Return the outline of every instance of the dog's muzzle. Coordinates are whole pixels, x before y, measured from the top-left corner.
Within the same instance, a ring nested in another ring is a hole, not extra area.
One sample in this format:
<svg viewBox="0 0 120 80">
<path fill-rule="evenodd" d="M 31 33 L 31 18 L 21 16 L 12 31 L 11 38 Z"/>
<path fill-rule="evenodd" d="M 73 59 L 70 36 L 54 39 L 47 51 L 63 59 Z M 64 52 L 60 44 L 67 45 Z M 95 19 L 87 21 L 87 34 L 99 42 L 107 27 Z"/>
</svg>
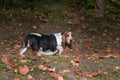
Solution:
<svg viewBox="0 0 120 80">
<path fill-rule="evenodd" d="M 66 43 L 65 45 L 69 48 L 72 49 L 73 47 L 72 42 L 73 44 L 73 40 L 70 40 L 70 43 Z"/>
</svg>

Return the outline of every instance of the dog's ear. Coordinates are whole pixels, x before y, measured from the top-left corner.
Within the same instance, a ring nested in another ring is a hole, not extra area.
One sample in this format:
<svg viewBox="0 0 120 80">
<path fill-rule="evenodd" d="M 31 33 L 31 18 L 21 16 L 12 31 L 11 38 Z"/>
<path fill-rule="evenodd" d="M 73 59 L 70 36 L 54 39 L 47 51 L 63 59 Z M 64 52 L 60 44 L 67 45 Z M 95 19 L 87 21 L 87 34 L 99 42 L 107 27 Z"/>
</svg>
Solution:
<svg viewBox="0 0 120 80">
<path fill-rule="evenodd" d="M 65 31 L 61 33 L 63 34 L 61 35 L 70 36 L 72 34 L 71 31 Z"/>
<path fill-rule="evenodd" d="M 66 30 L 68 31 L 64 31 L 60 34 L 65 35 L 70 31 Z"/>
<path fill-rule="evenodd" d="M 71 36 L 72 34 L 70 31 L 65 34 L 67 36 Z"/>
</svg>

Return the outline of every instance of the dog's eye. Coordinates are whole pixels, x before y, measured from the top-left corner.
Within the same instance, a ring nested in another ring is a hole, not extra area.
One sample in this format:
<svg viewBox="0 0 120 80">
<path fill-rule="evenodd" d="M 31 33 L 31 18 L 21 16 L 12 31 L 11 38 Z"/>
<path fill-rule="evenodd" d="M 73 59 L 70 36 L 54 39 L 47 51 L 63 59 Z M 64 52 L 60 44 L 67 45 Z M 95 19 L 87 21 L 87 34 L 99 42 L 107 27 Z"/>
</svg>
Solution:
<svg viewBox="0 0 120 80">
<path fill-rule="evenodd" d="M 69 37 L 69 35 L 66 35 L 66 37 Z"/>
</svg>

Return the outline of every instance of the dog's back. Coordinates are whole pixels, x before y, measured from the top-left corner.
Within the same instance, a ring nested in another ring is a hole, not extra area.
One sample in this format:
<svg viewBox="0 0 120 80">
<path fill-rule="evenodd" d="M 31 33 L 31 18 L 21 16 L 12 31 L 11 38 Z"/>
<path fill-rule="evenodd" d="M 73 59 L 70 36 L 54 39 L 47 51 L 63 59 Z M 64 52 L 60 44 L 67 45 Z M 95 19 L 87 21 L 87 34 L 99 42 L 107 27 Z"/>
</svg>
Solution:
<svg viewBox="0 0 120 80">
<path fill-rule="evenodd" d="M 45 35 L 41 34 L 41 36 L 40 36 L 33 34 L 28 34 L 24 39 L 25 48 L 26 47 L 31 47 L 32 49 L 33 50 L 38 51 L 41 47 L 43 50 L 44 51 L 49 50 L 54 51 L 57 45 L 56 39 L 54 35 Z"/>
</svg>

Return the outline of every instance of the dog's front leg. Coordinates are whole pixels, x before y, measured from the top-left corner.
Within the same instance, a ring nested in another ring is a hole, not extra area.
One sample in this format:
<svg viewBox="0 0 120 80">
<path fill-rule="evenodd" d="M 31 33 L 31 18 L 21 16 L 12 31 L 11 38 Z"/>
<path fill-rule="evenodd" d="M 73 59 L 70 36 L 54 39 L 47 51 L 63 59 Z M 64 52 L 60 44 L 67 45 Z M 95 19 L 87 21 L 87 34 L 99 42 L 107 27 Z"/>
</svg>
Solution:
<svg viewBox="0 0 120 80">
<path fill-rule="evenodd" d="M 63 47 L 61 46 L 57 46 L 57 48 L 59 51 L 59 53 L 57 54 L 61 55 L 63 51 Z"/>
</svg>

